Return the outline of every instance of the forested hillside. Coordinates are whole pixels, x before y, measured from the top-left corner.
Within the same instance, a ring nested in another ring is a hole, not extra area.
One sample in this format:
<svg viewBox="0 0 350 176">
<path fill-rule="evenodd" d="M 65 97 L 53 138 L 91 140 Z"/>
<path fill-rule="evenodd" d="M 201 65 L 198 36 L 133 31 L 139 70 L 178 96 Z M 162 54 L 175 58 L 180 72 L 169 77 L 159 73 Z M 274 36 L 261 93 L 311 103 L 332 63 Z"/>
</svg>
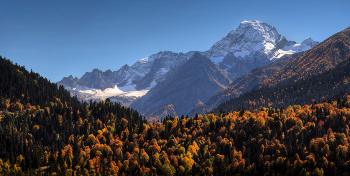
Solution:
<svg viewBox="0 0 350 176">
<path fill-rule="evenodd" d="M 24 66 L 20 66 L 16 63 L 15 65 L 9 60 L 0 56 L 0 82 L 1 80 L 0 89 L 0 98 L 9 99 L 11 104 L 16 101 L 23 103 L 28 103 L 32 105 L 38 105 L 42 107 L 48 104 L 51 99 L 55 96 L 63 101 L 67 101 L 69 106 L 78 106 L 80 103 L 75 99 L 70 96 L 70 93 L 61 86 L 57 90 L 57 85 L 49 82 L 46 78 L 41 77 L 38 73 L 30 72 L 27 71 Z"/>
<path fill-rule="evenodd" d="M 76 97 L 70 97 L 70 93 L 61 86 L 58 89 L 56 84 L 50 83 L 47 79 L 43 78 L 38 74 L 33 72 L 28 72 L 25 68 L 11 62 L 10 60 L 0 57 L 0 74 L 1 78 L 0 91 L 0 163 L 0 174 L 21 173 L 27 175 L 31 173 L 36 174 L 39 168 L 46 169 L 45 172 L 65 173 L 67 162 L 71 164 L 76 161 L 63 152 L 67 151 L 65 147 L 75 137 L 87 138 L 91 134 L 97 134 L 98 130 L 106 129 L 117 132 L 123 128 L 127 128 L 134 129 L 142 123 L 142 120 L 136 111 L 125 108 L 118 104 L 113 104 L 108 101 L 100 102 L 81 103 Z"/>
<path fill-rule="evenodd" d="M 203 115 L 197 115 L 191 118 L 174 118 L 169 116 L 159 123 L 148 123 L 141 118 L 136 111 L 124 108 L 118 104 L 113 104 L 108 100 L 100 102 L 80 103 L 73 97 L 65 96 L 68 92 L 60 92 L 55 85 L 44 79 L 37 74 L 28 72 L 22 67 L 13 64 L 8 60 L 0 58 L 2 70 L 6 70 L 7 76 L 2 73 L 1 85 L 9 87 L 11 91 L 2 89 L 0 116 L 0 175 L 7 175 L 190 175 L 348 175 L 350 166 L 349 126 L 350 122 L 350 95 L 345 95 L 337 100 L 316 104 L 296 105 L 283 108 L 261 108 L 248 111 L 241 110 L 217 115 L 211 114 Z M 42 88 L 22 89 L 19 80 L 26 81 L 28 87 L 42 79 Z M 39 90 L 45 90 L 48 95 L 42 94 L 41 103 L 31 100 L 33 95 L 39 95 Z M 32 75 L 37 75 L 37 77 L 27 78 Z"/>
<path fill-rule="evenodd" d="M 342 62 L 335 68 L 318 75 L 316 75 L 310 78 L 304 79 L 294 83 L 284 85 L 280 85 L 272 87 L 265 87 L 257 89 L 252 90 L 238 97 L 229 100 L 221 104 L 216 108 L 212 109 L 214 113 L 219 113 L 220 111 L 224 111 L 228 112 L 237 110 L 243 108 L 247 109 L 263 107 L 285 107 L 297 104 L 301 105 L 306 104 L 310 104 L 316 101 L 321 102 L 336 98 L 350 91 L 350 59 L 346 60 L 347 61 Z"/>
</svg>

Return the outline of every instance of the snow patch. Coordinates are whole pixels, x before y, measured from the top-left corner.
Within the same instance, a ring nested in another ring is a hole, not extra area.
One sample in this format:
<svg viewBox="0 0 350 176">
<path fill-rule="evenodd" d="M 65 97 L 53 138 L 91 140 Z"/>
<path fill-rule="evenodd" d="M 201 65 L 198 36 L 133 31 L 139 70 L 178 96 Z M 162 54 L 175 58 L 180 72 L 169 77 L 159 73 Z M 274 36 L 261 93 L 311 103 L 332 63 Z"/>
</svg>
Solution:
<svg viewBox="0 0 350 176">
<path fill-rule="evenodd" d="M 149 90 L 143 90 L 139 91 L 135 91 L 125 92 L 119 95 L 121 95 L 129 97 L 134 97 L 132 96 L 137 97 L 141 97 L 145 95 Z"/>
<path fill-rule="evenodd" d="M 287 54 L 292 54 L 296 53 L 296 51 L 290 50 L 285 51 L 280 49 L 276 51 L 275 50 L 274 54 L 270 59 L 270 60 L 277 59 L 278 59 Z"/>
<path fill-rule="evenodd" d="M 210 60 L 215 64 L 217 64 L 223 61 L 224 57 L 225 56 L 220 56 L 222 57 L 215 57 Z"/>
<path fill-rule="evenodd" d="M 92 95 L 92 98 L 96 98 L 105 99 L 109 97 L 115 96 L 119 94 L 123 93 L 121 90 L 120 91 L 116 85 L 114 88 L 108 88 L 104 90 L 98 89 L 81 90 L 79 90 L 77 91 L 84 94 L 88 94 Z"/>
<path fill-rule="evenodd" d="M 224 64 L 226 67 L 231 68 L 232 68 L 232 67 L 226 64 Z"/>
<path fill-rule="evenodd" d="M 150 85 L 150 87 L 153 87 L 157 84 L 155 80 L 153 80 Z"/>
<path fill-rule="evenodd" d="M 306 44 L 307 43 L 300 43 L 302 44 L 297 44 L 286 46 L 283 48 L 283 50 L 288 51 L 293 51 L 295 52 L 293 53 L 298 52 L 306 51 L 312 48 L 311 46 Z"/>
<path fill-rule="evenodd" d="M 157 71 L 156 75 L 160 75 L 158 74 L 162 75 L 166 74 L 169 70 L 168 68 L 163 68 L 165 67 L 161 68 Z"/>
<path fill-rule="evenodd" d="M 128 91 L 124 92 L 119 88 L 116 86 L 113 88 L 108 88 L 104 90 L 98 89 L 80 90 L 78 90 L 78 92 L 86 95 L 90 98 L 88 99 L 99 99 L 103 100 L 107 98 L 116 96 L 135 97 L 140 97 L 144 95 L 148 92 L 148 90 L 134 91 Z"/>
<path fill-rule="evenodd" d="M 155 82 L 155 78 L 151 83 L 149 87 L 145 88 L 145 90 L 150 90 L 152 88 L 156 85 L 157 85 L 156 80 Z"/>
<path fill-rule="evenodd" d="M 269 42 L 267 42 L 264 44 L 265 48 L 265 52 L 266 54 L 270 52 L 271 52 L 271 50 L 275 48 L 275 45 Z"/>
<path fill-rule="evenodd" d="M 149 57 L 145 57 L 147 58 L 140 59 L 139 62 L 143 64 L 144 63 L 148 62 L 149 61 Z"/>
<path fill-rule="evenodd" d="M 239 56 L 243 58 L 250 53 L 248 52 L 236 52 L 235 51 L 234 56 L 239 57 Z"/>
<path fill-rule="evenodd" d="M 72 90 L 80 91 L 81 90 L 92 90 L 96 88 L 91 88 L 79 85 L 78 83 L 75 88 L 72 88 Z"/>
<path fill-rule="evenodd" d="M 72 87 L 69 86 L 64 86 L 65 89 L 73 89 Z M 76 89 L 74 88 L 74 89 Z"/>
<path fill-rule="evenodd" d="M 134 91 L 138 91 L 136 89 L 136 84 L 131 84 L 129 85 L 124 86 L 118 88 L 120 89 L 120 90 L 124 92 Z"/>
</svg>

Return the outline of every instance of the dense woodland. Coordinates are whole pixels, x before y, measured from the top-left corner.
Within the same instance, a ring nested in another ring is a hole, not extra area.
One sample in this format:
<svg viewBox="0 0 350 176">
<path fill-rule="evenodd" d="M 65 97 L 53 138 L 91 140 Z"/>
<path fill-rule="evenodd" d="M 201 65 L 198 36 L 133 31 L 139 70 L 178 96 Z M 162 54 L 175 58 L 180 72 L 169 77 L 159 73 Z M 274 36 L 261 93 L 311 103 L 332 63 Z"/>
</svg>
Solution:
<svg viewBox="0 0 350 176">
<path fill-rule="evenodd" d="M 0 58 L 1 93 L 0 100 L 0 175 L 7 175 L 350 175 L 350 128 L 350 96 L 346 94 L 335 101 L 327 101 L 323 103 L 313 103 L 273 108 L 267 108 L 261 107 L 257 109 L 233 111 L 229 113 L 198 115 L 190 118 L 184 117 L 166 117 L 162 122 L 148 123 L 135 111 L 121 106 L 108 100 L 97 102 L 80 102 L 61 87 L 51 83 L 36 73 L 30 72 L 6 59 Z M 329 76 L 323 79 L 335 79 L 337 72 L 330 71 Z M 348 71 L 337 69 L 341 74 L 346 75 Z M 347 86 L 345 79 L 341 77 L 342 84 Z M 343 64 L 345 70 L 349 64 Z M 304 82 L 311 82 L 312 77 Z"/>
<path fill-rule="evenodd" d="M 56 173 L 65 173 L 65 169 L 61 169 L 64 163 L 63 155 L 64 147 L 68 144 L 72 137 L 77 136 L 86 138 L 91 134 L 97 134 L 98 131 L 107 128 L 118 133 L 125 128 L 134 129 L 141 124 L 143 121 L 137 112 L 123 107 L 119 104 L 115 103 L 111 103 L 108 99 L 103 102 L 98 102 L 82 103 L 75 97 L 71 97 L 69 92 L 61 86 L 57 89 L 57 85 L 52 83 L 38 74 L 33 72 L 28 72 L 25 68 L 13 63 L 5 58 L 0 57 L 0 125 L 0 165 L 0 173 L 6 173 L 10 174 L 14 172 L 27 174 L 31 173 L 36 174 L 40 168 L 44 168 Z"/>
</svg>

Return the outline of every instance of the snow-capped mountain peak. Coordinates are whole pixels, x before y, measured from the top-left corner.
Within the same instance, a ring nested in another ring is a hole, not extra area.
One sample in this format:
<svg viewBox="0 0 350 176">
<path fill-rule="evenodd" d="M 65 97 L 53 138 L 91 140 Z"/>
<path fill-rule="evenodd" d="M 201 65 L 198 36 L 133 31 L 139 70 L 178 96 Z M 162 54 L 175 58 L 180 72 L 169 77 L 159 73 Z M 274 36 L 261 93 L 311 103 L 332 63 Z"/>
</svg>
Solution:
<svg viewBox="0 0 350 176">
<path fill-rule="evenodd" d="M 270 42 L 275 44 L 276 42 L 280 37 L 275 27 L 263 22 L 254 20 L 250 20 L 252 21 L 243 21 L 235 31 L 234 29 L 233 35 L 235 35 L 238 37 L 243 36 L 244 39 L 248 41 L 255 42 Z"/>
<path fill-rule="evenodd" d="M 307 45 L 311 47 L 312 48 L 319 44 L 319 42 L 313 40 L 313 39 L 310 38 L 305 40 L 300 44 L 303 45 Z"/>
<path fill-rule="evenodd" d="M 206 56 L 216 62 L 220 62 L 227 54 L 231 52 L 237 57 L 241 56 L 243 58 L 247 60 L 252 59 L 252 57 L 256 57 L 256 52 L 266 55 L 267 59 L 271 60 L 279 58 L 286 54 L 292 54 L 298 52 L 305 51 L 319 44 L 311 39 L 308 39 L 303 42 L 305 44 L 295 44 L 297 42 L 289 41 L 284 37 L 279 34 L 276 28 L 264 22 L 259 21 L 255 20 L 250 21 L 245 21 L 241 22 L 238 28 L 233 30 L 228 33 L 228 35 L 217 42 L 207 51 L 203 54 Z M 298 47 L 302 45 L 305 47 Z M 261 58 L 264 59 L 265 57 Z"/>
<path fill-rule="evenodd" d="M 285 38 L 278 33 L 275 27 L 263 22 L 255 20 L 245 21 L 241 22 L 238 28 L 233 30 L 228 33 L 228 35 L 217 42 L 209 49 L 205 55 L 211 59 L 219 57 L 224 57 L 227 53 L 232 52 L 236 57 L 240 56 L 244 58 L 245 56 L 250 54 L 253 51 L 259 51 L 268 54 L 277 47 L 280 42 L 285 42 Z"/>
</svg>

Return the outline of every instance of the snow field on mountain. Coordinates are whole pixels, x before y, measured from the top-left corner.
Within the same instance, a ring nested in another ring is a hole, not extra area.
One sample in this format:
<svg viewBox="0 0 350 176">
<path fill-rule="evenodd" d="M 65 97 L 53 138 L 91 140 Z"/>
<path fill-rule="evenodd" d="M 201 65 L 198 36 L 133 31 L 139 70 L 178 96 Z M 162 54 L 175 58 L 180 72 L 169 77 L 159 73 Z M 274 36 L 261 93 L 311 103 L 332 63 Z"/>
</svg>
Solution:
<svg viewBox="0 0 350 176">
<path fill-rule="evenodd" d="M 105 99 L 109 97 L 118 96 L 123 96 L 127 97 L 130 96 L 139 97 L 144 95 L 149 91 L 147 90 L 135 91 L 129 88 L 129 90 L 128 91 L 124 91 L 120 90 L 116 85 L 114 88 L 108 88 L 104 90 L 98 89 L 79 90 L 78 90 L 80 93 L 89 94 L 91 98 L 96 98 Z M 125 88 L 124 90 L 126 90 Z"/>
</svg>

